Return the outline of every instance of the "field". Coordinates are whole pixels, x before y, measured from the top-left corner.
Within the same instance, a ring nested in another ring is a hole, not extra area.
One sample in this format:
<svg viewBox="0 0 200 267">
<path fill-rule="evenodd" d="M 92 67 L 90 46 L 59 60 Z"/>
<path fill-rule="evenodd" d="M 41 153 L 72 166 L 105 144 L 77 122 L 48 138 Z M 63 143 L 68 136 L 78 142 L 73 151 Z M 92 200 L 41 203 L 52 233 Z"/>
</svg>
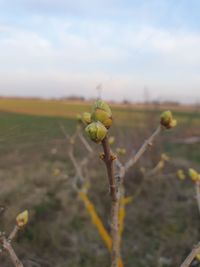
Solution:
<svg viewBox="0 0 200 267">
<path fill-rule="evenodd" d="M 77 122 L 76 118 L 77 114 L 89 110 L 90 102 L 82 102 L 47 100 L 36 100 L 0 98 L 0 204 L 6 208 L 5 212 L 0 216 L 0 229 L 9 232 L 13 225 L 16 214 L 23 209 L 30 209 L 30 223 L 19 235 L 15 246 L 18 254 L 27 266 L 56 267 L 92 267 L 108 266 L 109 260 L 109 255 L 89 217 L 72 186 L 71 179 L 74 175 L 73 167 L 68 157 L 68 145 L 60 127 L 63 126 L 68 134 L 72 134 L 75 130 Z M 199 213 L 194 196 L 194 186 L 189 180 L 179 181 L 176 177 L 176 171 L 182 168 L 185 172 L 190 166 L 199 169 L 200 161 L 200 113 L 198 107 L 171 106 L 178 123 L 178 127 L 172 131 L 162 133 L 152 148 L 129 173 L 125 181 L 127 188 L 127 195 L 135 197 L 132 203 L 127 206 L 125 228 L 123 237 L 124 241 L 122 249 L 125 266 L 129 267 L 145 267 L 178 266 L 194 244 L 199 240 L 200 231 L 199 224 Z M 120 159 L 124 162 L 130 153 L 135 152 L 156 127 L 159 122 L 159 114 L 167 106 L 153 105 L 116 105 L 112 105 L 114 121 L 111 133 L 116 136 L 117 141 L 114 150 L 117 146 L 126 148 L 127 154 Z M 108 192 L 103 165 L 98 161 L 99 146 L 91 144 L 97 152 L 97 157 L 90 162 L 89 175 L 92 183 L 89 195 L 105 225 L 109 230 L 109 220 Z M 155 167 L 162 153 L 166 153 L 170 158 L 163 170 L 152 177 L 145 178 L 141 168 L 149 170 Z M 76 149 L 76 158 L 81 159 L 86 153 L 78 143 Z M 3 255 L 0 259 L 0 265 L 6 267 L 11 266 L 8 258 Z M 138 188 L 141 189 L 138 195 Z"/>
</svg>

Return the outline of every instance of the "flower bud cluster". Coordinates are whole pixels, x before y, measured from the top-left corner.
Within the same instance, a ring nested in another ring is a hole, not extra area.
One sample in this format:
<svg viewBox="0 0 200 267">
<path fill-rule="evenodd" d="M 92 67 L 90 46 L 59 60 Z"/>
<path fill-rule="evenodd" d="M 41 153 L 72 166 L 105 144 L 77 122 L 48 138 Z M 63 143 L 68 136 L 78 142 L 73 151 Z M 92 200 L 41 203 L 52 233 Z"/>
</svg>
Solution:
<svg viewBox="0 0 200 267">
<path fill-rule="evenodd" d="M 160 124 L 167 129 L 169 129 L 173 128 L 177 125 L 177 121 L 173 118 L 172 112 L 170 110 L 166 110 L 168 111 L 165 111 L 161 114 L 160 119 Z"/>
<path fill-rule="evenodd" d="M 112 113 L 110 108 L 108 104 L 101 100 L 98 100 L 94 103 L 91 114 L 89 113 L 84 113 L 82 117 L 83 121 L 88 125 L 85 130 L 91 140 L 97 143 L 101 142 L 106 136 L 107 132 L 109 128 L 112 124 Z"/>
</svg>

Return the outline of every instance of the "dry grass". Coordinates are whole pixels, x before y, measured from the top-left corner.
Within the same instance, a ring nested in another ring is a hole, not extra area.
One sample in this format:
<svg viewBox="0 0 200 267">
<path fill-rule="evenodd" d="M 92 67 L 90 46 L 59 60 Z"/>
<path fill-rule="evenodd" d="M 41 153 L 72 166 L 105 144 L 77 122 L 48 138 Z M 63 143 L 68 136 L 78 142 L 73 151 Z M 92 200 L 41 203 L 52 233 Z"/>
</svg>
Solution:
<svg viewBox="0 0 200 267">
<path fill-rule="evenodd" d="M 0 230 L 4 229 L 9 232 L 13 225 L 13 219 L 18 213 L 26 208 L 30 209 L 30 223 L 24 232 L 20 234 L 16 244 L 16 251 L 27 267 L 34 267 L 36 262 L 41 267 L 94 267 L 107 266 L 109 262 L 109 254 L 106 249 L 82 204 L 72 189 L 69 180 L 73 174 L 73 168 L 67 156 L 67 145 L 59 128 L 59 123 L 63 123 L 69 133 L 73 133 L 76 123 L 74 117 L 78 113 L 89 109 L 89 103 L 72 103 L 55 101 L 0 99 L 0 109 L 4 111 L 0 113 L 0 204 L 5 205 L 7 210 L 0 219 Z M 178 181 L 175 176 L 166 176 L 167 173 L 174 173 L 179 168 L 187 169 L 190 165 L 198 168 L 200 161 L 199 144 L 189 146 L 173 143 L 176 139 L 198 134 L 200 130 L 199 113 L 176 112 L 179 121 L 179 125 L 172 135 L 170 133 L 160 137 L 152 153 L 147 153 L 134 170 L 130 170 L 126 184 L 128 190 L 127 195 L 131 196 L 137 192 L 137 188 L 142 185 L 142 189 L 140 193 L 127 208 L 123 242 L 123 254 L 125 266 L 129 267 L 156 267 L 165 266 L 171 267 L 178 266 L 185 256 L 190 250 L 193 244 L 197 242 L 199 235 L 199 214 L 193 194 L 193 185 L 187 182 L 182 183 Z M 128 152 L 138 148 L 157 123 L 158 117 L 158 110 L 146 113 L 145 110 L 136 110 L 132 107 L 114 106 L 114 113 L 115 125 L 112 130 L 118 141 L 113 150 L 118 146 L 124 145 Z M 92 186 L 89 196 L 95 206 L 99 216 L 104 219 L 109 217 L 107 181 L 103 178 L 104 173 L 103 164 L 99 163 L 97 159 L 92 159 L 89 174 Z M 141 165 L 149 170 L 156 165 L 162 152 L 166 152 L 172 157 L 172 161 L 165 167 L 164 173 L 150 178 L 143 184 L 144 177 L 140 169 Z M 10 263 L 4 256 L 0 261 L 0 266 L 11 267 Z M 85 151 L 80 146 L 75 155 L 81 159 L 84 155 Z M 103 219 L 104 226 L 109 230 L 109 221 Z M 166 259 L 167 264 L 161 265 L 162 259 Z M 56 174 L 55 169 L 60 169 L 60 174 Z M 20 113 L 24 114 L 6 113 L 5 111 Z M 35 114 L 36 116 L 25 114 Z"/>
</svg>

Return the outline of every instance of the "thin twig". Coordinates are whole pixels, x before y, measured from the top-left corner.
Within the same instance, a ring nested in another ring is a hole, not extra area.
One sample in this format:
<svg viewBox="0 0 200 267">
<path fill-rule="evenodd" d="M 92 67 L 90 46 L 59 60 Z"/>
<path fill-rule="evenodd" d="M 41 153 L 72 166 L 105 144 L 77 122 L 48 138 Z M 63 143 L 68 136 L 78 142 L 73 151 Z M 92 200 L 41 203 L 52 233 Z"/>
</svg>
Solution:
<svg viewBox="0 0 200 267">
<path fill-rule="evenodd" d="M 79 129 L 77 126 L 75 133 L 70 137 L 66 131 L 63 125 L 61 124 L 60 123 L 60 128 L 66 139 L 68 141 L 70 146 L 68 151 L 68 155 L 73 165 L 76 172 L 76 175 L 81 181 L 83 176 L 82 173 L 82 171 L 80 167 L 81 164 L 78 163 L 74 155 L 74 143 L 79 131 Z"/>
<path fill-rule="evenodd" d="M 67 140 L 68 142 L 70 138 L 70 137 L 66 131 L 63 125 L 61 124 L 59 124 L 59 126 L 62 132 Z"/>
<path fill-rule="evenodd" d="M 70 159 L 73 165 L 76 172 L 76 175 L 82 180 L 83 175 L 82 174 L 81 167 L 80 169 L 79 165 L 74 156 L 73 149 L 70 149 L 70 151 L 68 153 Z"/>
<path fill-rule="evenodd" d="M 84 137 L 80 131 L 78 132 L 78 136 L 81 141 L 85 147 L 87 149 L 89 153 L 93 153 L 93 149 L 92 148 L 85 138 Z"/>
<path fill-rule="evenodd" d="M 200 244 L 197 244 L 192 250 L 183 263 L 182 263 L 180 267 L 189 267 L 192 262 L 197 255 L 198 254 L 200 253 Z"/>
<path fill-rule="evenodd" d="M 16 224 L 15 226 L 10 234 L 8 238 L 8 241 L 11 242 L 16 236 L 19 230 L 19 228 Z"/>
<path fill-rule="evenodd" d="M 161 131 L 162 128 L 160 124 L 158 127 L 153 133 L 143 144 L 136 154 L 131 158 L 129 160 L 125 165 L 125 167 L 126 171 L 136 163 L 141 157 L 147 149 L 148 147 L 152 146 L 152 144 L 154 140 Z"/>
<path fill-rule="evenodd" d="M 8 239 L 7 239 L 4 235 L 0 237 L 0 241 L 2 244 L 3 249 L 4 249 L 9 253 L 11 260 L 13 263 L 15 267 L 24 267 L 24 266 L 17 256 L 13 248 L 12 247 L 10 240 Z"/>
</svg>

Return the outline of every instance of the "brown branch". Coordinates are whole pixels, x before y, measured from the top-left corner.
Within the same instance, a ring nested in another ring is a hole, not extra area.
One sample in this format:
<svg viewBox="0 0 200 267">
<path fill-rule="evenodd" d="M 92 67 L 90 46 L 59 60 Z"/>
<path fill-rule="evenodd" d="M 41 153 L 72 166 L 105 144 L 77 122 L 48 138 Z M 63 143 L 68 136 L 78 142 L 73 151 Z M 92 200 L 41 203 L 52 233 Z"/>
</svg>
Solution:
<svg viewBox="0 0 200 267">
<path fill-rule="evenodd" d="M 11 260 L 15 267 L 24 267 L 24 266 L 17 256 L 9 240 L 9 239 L 6 238 L 5 235 L 3 235 L 0 237 L 0 241 L 2 244 L 3 249 L 5 249 L 8 253 L 10 256 Z M 13 237 L 12 235 L 11 237 Z"/>
<path fill-rule="evenodd" d="M 197 255 L 198 254 L 200 253 L 200 244 L 199 244 L 195 246 L 185 260 L 181 265 L 180 267 L 189 267 L 192 262 Z"/>
<path fill-rule="evenodd" d="M 10 234 L 8 238 L 8 241 L 11 242 L 16 236 L 19 230 L 19 228 L 16 224 L 15 226 Z"/>
<path fill-rule="evenodd" d="M 114 173 L 113 160 L 113 156 L 111 151 L 110 148 L 107 137 L 102 141 L 102 144 L 104 152 L 104 158 L 103 158 L 106 166 L 108 177 L 112 202 L 111 213 L 111 226 L 112 250 L 112 266 L 110 267 L 117 267 L 117 263 L 119 258 L 119 251 L 120 251 L 119 247 L 118 224 L 119 201 L 120 197 L 120 191 L 123 180 L 124 177 L 129 168 L 133 166 L 140 158 L 148 148 L 150 146 L 151 146 L 154 140 L 161 131 L 162 127 L 160 124 L 158 127 L 153 133 L 144 143 L 135 155 L 124 165 L 118 160 L 117 159 L 115 163 L 119 170 L 118 179 L 119 177 L 119 184 L 117 184 L 115 178 Z"/>
<path fill-rule="evenodd" d="M 141 157 L 148 148 L 148 147 L 152 146 L 152 144 L 154 140 L 158 135 L 159 134 L 160 134 L 162 127 L 160 124 L 158 127 L 153 133 L 143 144 L 136 154 L 131 158 L 128 161 L 125 165 L 125 167 L 126 171 L 136 163 Z"/>
<path fill-rule="evenodd" d="M 110 189 L 110 193 L 113 200 L 116 200 L 117 198 L 117 191 L 115 179 L 114 174 L 113 159 L 110 148 L 108 141 L 107 135 L 103 140 L 102 143 L 103 148 L 104 152 L 104 157 L 103 159 L 105 163 L 107 171 L 109 183 Z"/>
<path fill-rule="evenodd" d="M 102 144 L 104 152 L 104 156 L 103 160 L 104 160 L 106 166 L 109 183 L 110 188 L 111 200 L 111 237 L 112 241 L 111 262 L 111 267 L 116 267 L 118 266 L 119 254 L 119 248 L 118 221 L 119 205 L 120 197 L 118 189 L 116 183 L 114 173 L 114 169 L 113 162 L 114 158 L 111 152 L 107 136 L 103 139 Z"/>
</svg>

